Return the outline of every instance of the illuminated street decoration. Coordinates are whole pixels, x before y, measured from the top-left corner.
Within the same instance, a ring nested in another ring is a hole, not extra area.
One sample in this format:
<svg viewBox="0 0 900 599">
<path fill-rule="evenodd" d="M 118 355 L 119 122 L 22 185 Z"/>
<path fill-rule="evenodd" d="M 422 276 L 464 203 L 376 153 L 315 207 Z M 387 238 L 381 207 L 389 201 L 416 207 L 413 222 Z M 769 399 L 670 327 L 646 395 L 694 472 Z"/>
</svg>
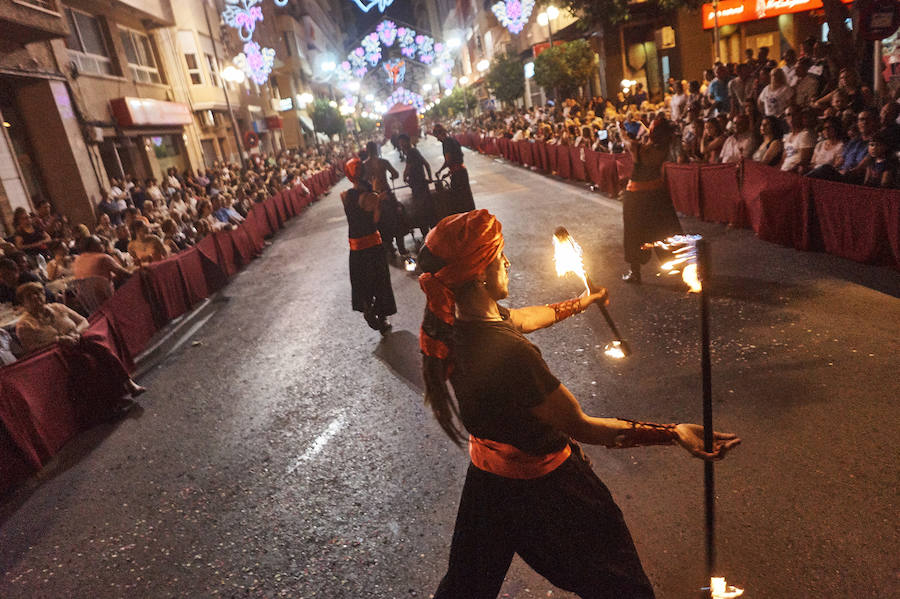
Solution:
<svg viewBox="0 0 900 599">
<path fill-rule="evenodd" d="M 275 5 L 281 7 L 282 7 L 286 6 L 289 0 L 273 0 Z"/>
<path fill-rule="evenodd" d="M 419 34 L 415 39 L 418 50 L 419 60 L 425 64 L 430 64 L 435 60 L 434 41 L 431 37 Z"/>
<path fill-rule="evenodd" d="M 377 26 L 376 31 L 382 44 L 387 47 L 391 47 L 397 39 L 397 28 L 394 22 L 389 20 L 383 21 Z"/>
<path fill-rule="evenodd" d="M 242 41 L 246 42 L 250 41 L 255 30 L 255 25 L 257 21 L 263 21 L 262 9 L 258 5 L 260 0 L 226 0 L 226 4 L 222 14 L 222 18 L 227 25 L 237 30 L 239 36 Z"/>
<path fill-rule="evenodd" d="M 378 7 L 379 11 L 383 13 L 389 5 L 393 4 L 393 0 L 353 0 L 358 7 L 364 12 L 369 12 L 374 7 Z"/>
<path fill-rule="evenodd" d="M 263 85 L 268 79 L 274 64 L 275 50 L 271 48 L 261 48 L 259 44 L 250 40 L 244 44 L 242 53 L 238 54 L 233 60 L 234 64 L 243 71 L 255 82 L 259 85 Z"/>
<path fill-rule="evenodd" d="M 385 104 L 388 110 L 397 104 L 401 104 L 414 106 L 418 112 L 424 112 L 424 101 L 422 96 L 402 87 L 399 87 L 389 96 L 385 102 Z"/>
<path fill-rule="evenodd" d="M 398 39 L 402 54 L 412 59 L 415 55 L 416 49 L 416 44 L 415 39 L 416 35 L 414 30 L 400 26 L 397 31 Z"/>
<path fill-rule="evenodd" d="M 405 77 L 406 67 L 405 60 L 397 59 L 392 59 L 382 64 L 383 68 L 388 75 L 387 82 L 395 86 L 403 81 Z"/>
<path fill-rule="evenodd" d="M 371 33 L 362 39 L 362 47 L 364 50 L 364 56 L 369 65 L 376 66 L 381 59 L 382 54 L 379 40 L 379 36 L 375 33 Z"/>
<path fill-rule="evenodd" d="M 517 34 L 521 32 L 528 21 L 533 10 L 535 4 L 534 0 L 503 0 L 492 5 L 491 9 L 498 21 L 512 33 Z"/>
</svg>

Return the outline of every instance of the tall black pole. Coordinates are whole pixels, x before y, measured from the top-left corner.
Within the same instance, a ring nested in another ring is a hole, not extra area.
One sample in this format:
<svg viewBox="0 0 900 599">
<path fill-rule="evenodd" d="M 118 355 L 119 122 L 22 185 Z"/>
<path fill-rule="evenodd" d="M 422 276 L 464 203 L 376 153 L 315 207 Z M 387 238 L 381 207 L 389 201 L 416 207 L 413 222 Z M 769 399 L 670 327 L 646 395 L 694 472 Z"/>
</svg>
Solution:
<svg viewBox="0 0 900 599">
<path fill-rule="evenodd" d="M 702 391 L 703 407 L 704 451 L 709 452 L 713 451 L 714 436 L 712 406 L 709 313 L 708 289 L 710 281 L 710 260 L 708 243 L 703 239 L 699 239 L 696 244 L 698 276 L 701 283 L 700 300 Z M 707 584 L 715 571 L 715 505 L 714 464 L 710 461 L 704 461 L 704 468 Z"/>
</svg>

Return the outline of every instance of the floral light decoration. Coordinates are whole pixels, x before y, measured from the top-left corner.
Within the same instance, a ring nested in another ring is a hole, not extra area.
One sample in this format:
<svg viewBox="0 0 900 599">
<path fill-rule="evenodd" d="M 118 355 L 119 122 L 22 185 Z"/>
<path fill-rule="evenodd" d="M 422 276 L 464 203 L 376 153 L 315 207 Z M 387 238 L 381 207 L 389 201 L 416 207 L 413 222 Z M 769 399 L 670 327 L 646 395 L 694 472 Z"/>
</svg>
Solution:
<svg viewBox="0 0 900 599">
<path fill-rule="evenodd" d="M 512 33 L 517 34 L 521 32 L 531 16 L 535 4 L 534 0 L 503 0 L 492 5 L 491 9 L 498 21 Z"/>
<path fill-rule="evenodd" d="M 419 60 L 425 64 L 430 64 L 435 60 L 434 41 L 431 37 L 419 34 L 415 38 L 418 51 Z"/>
<path fill-rule="evenodd" d="M 353 75 L 359 78 L 364 77 L 368 71 L 368 69 L 365 58 L 365 50 L 361 47 L 357 47 L 354 51 L 349 54 L 347 58 Z"/>
<path fill-rule="evenodd" d="M 406 64 L 405 60 L 399 59 L 393 59 L 383 63 L 382 67 L 387 74 L 387 82 L 395 86 L 404 81 L 406 69 Z"/>
<path fill-rule="evenodd" d="M 389 20 L 380 22 L 376 29 L 376 32 L 382 43 L 386 47 L 391 47 L 397 39 L 397 28 L 394 22 Z"/>
<path fill-rule="evenodd" d="M 399 87 L 389 96 L 385 102 L 385 104 L 388 110 L 397 104 L 413 105 L 418 112 L 424 112 L 424 101 L 422 96 L 402 87 Z"/>
<path fill-rule="evenodd" d="M 273 0 L 275 5 L 281 7 L 282 7 L 286 6 L 289 0 Z"/>
<path fill-rule="evenodd" d="M 267 80 L 272 70 L 274 64 L 275 50 L 271 48 L 261 48 L 259 44 L 250 40 L 243 45 L 243 52 L 234 58 L 234 62 L 237 67 L 241 69 L 255 82 L 259 85 L 263 85 Z"/>
<path fill-rule="evenodd" d="M 397 31 L 397 35 L 402 54 L 407 57 L 412 58 L 414 57 L 417 49 L 415 40 L 416 34 L 414 30 L 400 26 Z"/>
<path fill-rule="evenodd" d="M 353 0 L 360 9 L 364 12 L 369 12 L 373 7 L 377 7 L 383 13 L 389 5 L 393 4 L 393 0 Z"/>
<path fill-rule="evenodd" d="M 381 46 L 379 40 L 379 36 L 375 33 L 371 33 L 362 39 L 362 47 L 364 50 L 364 57 L 369 64 L 373 66 L 377 65 L 380 60 L 382 55 L 381 50 Z"/>
<path fill-rule="evenodd" d="M 239 36 L 242 41 L 246 42 L 250 41 L 255 30 L 255 23 L 263 20 L 263 14 L 260 6 L 256 6 L 261 0 L 226 0 L 226 4 L 222 14 L 222 18 L 227 25 L 237 30 Z"/>
</svg>

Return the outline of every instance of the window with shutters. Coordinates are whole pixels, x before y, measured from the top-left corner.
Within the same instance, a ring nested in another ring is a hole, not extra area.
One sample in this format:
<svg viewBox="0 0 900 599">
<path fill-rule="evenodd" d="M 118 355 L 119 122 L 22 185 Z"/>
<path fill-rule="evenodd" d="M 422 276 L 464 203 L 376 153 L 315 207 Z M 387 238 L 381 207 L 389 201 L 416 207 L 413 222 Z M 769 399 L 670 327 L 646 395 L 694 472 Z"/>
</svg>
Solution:
<svg viewBox="0 0 900 599">
<path fill-rule="evenodd" d="M 70 31 L 66 41 L 69 57 L 77 65 L 79 72 L 113 75 L 113 68 L 111 59 L 99 20 L 89 14 L 66 7 L 65 12 Z"/>
<path fill-rule="evenodd" d="M 151 41 L 147 35 L 130 29 L 120 28 L 120 36 L 128 62 L 129 69 L 134 81 L 146 83 L 162 83 Z"/>
</svg>

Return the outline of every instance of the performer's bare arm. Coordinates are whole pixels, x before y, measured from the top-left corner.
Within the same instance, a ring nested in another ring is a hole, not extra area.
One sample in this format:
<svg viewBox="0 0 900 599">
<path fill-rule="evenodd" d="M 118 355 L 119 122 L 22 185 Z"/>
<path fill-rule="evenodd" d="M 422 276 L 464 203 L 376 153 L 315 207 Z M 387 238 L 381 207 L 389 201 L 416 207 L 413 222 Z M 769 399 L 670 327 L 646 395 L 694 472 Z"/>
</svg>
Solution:
<svg viewBox="0 0 900 599">
<path fill-rule="evenodd" d="M 634 434 L 635 428 L 632 422 L 613 418 L 599 418 L 586 415 L 575 397 L 564 385 L 560 384 L 558 388 L 547 395 L 540 404 L 531 409 L 532 413 L 542 421 L 582 443 L 602 445 L 609 447 L 633 446 L 628 437 L 636 437 L 639 442 L 640 437 Z M 679 424 L 674 426 L 675 441 L 695 457 L 712 460 L 724 458 L 728 451 L 740 443 L 740 439 L 733 434 L 714 432 L 714 450 L 706 453 L 703 449 L 703 427 L 695 424 Z"/>
<path fill-rule="evenodd" d="M 399 177 L 398 171 L 386 160 L 382 159 L 382 164 L 387 171 L 391 174 L 391 179 L 395 179 Z"/>
<path fill-rule="evenodd" d="M 550 305 L 537 305 L 522 308 L 510 309 L 510 321 L 521 333 L 528 333 L 551 326 L 557 322 L 557 311 Z M 608 294 L 606 289 L 602 288 L 592 295 L 585 292 L 577 298 L 579 302 L 579 312 L 588 308 L 593 302 L 600 301 L 608 305 Z"/>
</svg>

